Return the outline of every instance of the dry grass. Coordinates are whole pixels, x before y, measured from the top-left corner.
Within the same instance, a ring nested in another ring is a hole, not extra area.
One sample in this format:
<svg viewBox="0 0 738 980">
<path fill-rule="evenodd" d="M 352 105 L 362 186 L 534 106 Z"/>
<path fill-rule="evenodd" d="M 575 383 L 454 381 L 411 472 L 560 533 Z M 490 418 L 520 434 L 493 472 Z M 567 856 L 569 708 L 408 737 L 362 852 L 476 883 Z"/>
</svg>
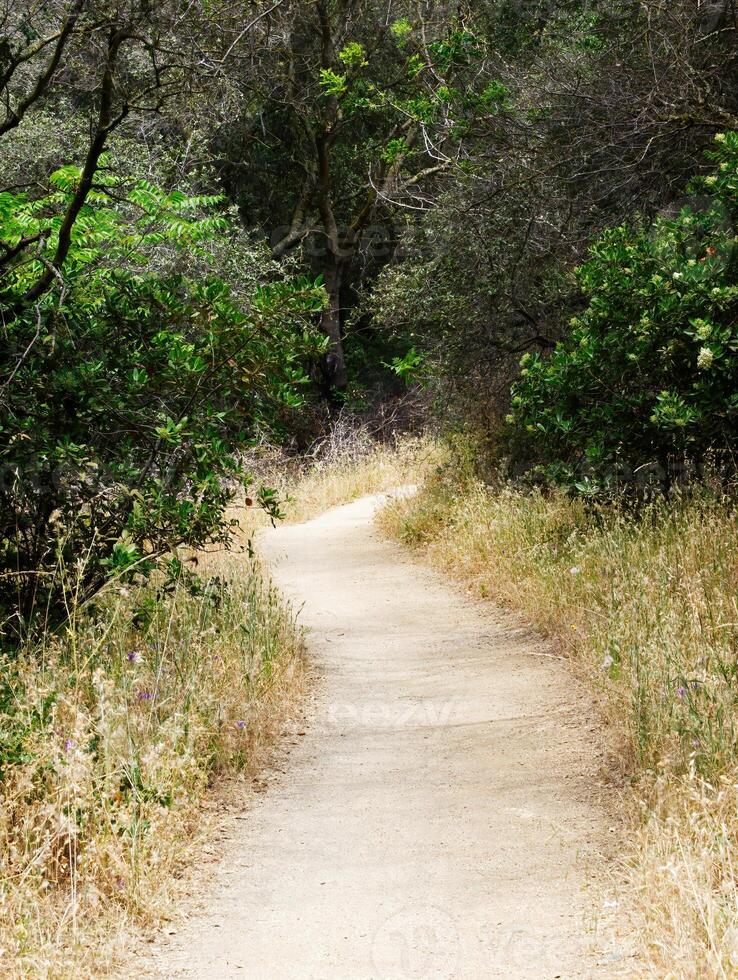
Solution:
<svg viewBox="0 0 738 980">
<path fill-rule="evenodd" d="M 248 557 L 247 538 L 266 520 L 258 508 L 242 506 L 232 509 L 243 530 L 236 551 L 198 555 L 202 591 L 196 595 L 181 581 L 170 590 L 150 585 L 109 589 L 93 611 L 74 613 L 65 632 L 4 661 L 0 683 L 0 856 L 4 873 L 0 885 L 0 974 L 4 977 L 63 977 L 114 973 L 132 935 L 169 917 L 181 892 L 181 874 L 197 856 L 204 826 L 203 805 L 211 798 L 213 781 L 228 774 L 255 770 L 266 746 L 282 728 L 306 680 L 301 641 L 289 612 Z M 406 438 L 389 447 L 374 442 L 363 428 L 340 423 L 304 460 L 290 462 L 268 447 L 254 463 L 261 482 L 275 486 L 284 498 L 287 520 L 299 521 L 368 493 L 419 480 L 437 458 L 433 442 Z"/>
<path fill-rule="evenodd" d="M 94 618 L 73 618 L 66 632 L 4 663 L 0 694 L 0 762 L 3 766 L 0 835 L 3 876 L 0 885 L 0 973 L 5 977 L 58 977 L 98 975 L 113 970 L 129 932 L 165 917 L 178 893 L 178 874 L 199 844 L 197 832 L 202 826 L 200 806 L 215 776 L 255 767 L 264 746 L 280 728 L 303 680 L 302 644 L 288 612 L 255 567 L 240 553 L 204 556 L 205 589 L 197 596 L 181 584 L 159 597 L 150 586 L 114 590 L 104 597 Z"/>
<path fill-rule="evenodd" d="M 381 516 L 386 531 L 423 551 L 428 560 L 471 585 L 479 593 L 516 608 L 559 644 L 600 695 L 603 710 L 618 735 L 640 815 L 633 828 L 633 848 L 627 856 L 627 874 L 644 959 L 655 977 L 738 977 L 738 730 L 735 723 L 738 683 L 738 526 L 734 501 L 706 489 L 666 504 L 655 504 L 635 517 L 616 507 L 595 511 L 563 496 L 490 489 L 445 470 L 438 473 L 415 498 L 393 503 Z"/>
<path fill-rule="evenodd" d="M 366 495 L 383 492 L 408 484 L 420 484 L 440 463 L 440 450 L 436 441 L 424 436 L 401 435 L 388 442 L 380 442 L 373 438 L 369 428 L 358 424 L 350 418 L 339 417 L 326 437 L 316 442 L 307 453 L 298 459 L 288 459 L 274 450 L 264 449 L 250 463 L 260 480 L 275 487 L 284 503 L 283 508 L 285 519 L 290 523 L 300 523 L 319 515 L 335 506 L 347 503 Z"/>
<path fill-rule="evenodd" d="M 293 484 L 288 486 L 287 519 L 292 522 L 303 522 L 339 504 L 348 503 L 365 495 L 388 491 L 403 485 L 421 483 L 426 473 L 434 467 L 437 457 L 434 444 L 428 440 L 407 437 L 390 446 L 373 444 L 354 455 L 354 450 L 318 458 Z"/>
</svg>

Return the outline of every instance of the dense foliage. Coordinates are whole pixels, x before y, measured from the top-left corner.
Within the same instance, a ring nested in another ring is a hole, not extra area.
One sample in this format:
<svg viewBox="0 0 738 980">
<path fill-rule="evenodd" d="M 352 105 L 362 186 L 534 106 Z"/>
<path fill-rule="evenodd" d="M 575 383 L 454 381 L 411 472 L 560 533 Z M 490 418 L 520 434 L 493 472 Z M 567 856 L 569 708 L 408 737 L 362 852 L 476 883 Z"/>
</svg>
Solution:
<svg viewBox="0 0 738 980">
<path fill-rule="evenodd" d="M 508 410 L 510 386 L 523 353 L 547 353 L 570 331 L 569 323 L 585 302 L 572 271 L 586 259 L 588 248 L 607 228 L 680 211 L 689 179 L 710 169 L 703 156 L 716 133 L 738 128 L 738 91 L 735 8 L 731 2 L 570 0 L 523 3 L 499 0 L 470 4 L 469 25 L 482 40 L 486 55 L 480 70 L 508 90 L 497 116 L 471 119 L 465 156 L 421 215 L 412 214 L 395 260 L 382 271 L 371 299 L 378 324 L 403 337 L 425 355 L 427 376 L 441 413 L 487 437 L 497 429 Z"/>
<path fill-rule="evenodd" d="M 151 567 L 150 558 L 184 543 L 195 546 L 211 538 L 227 540 L 226 505 L 244 478 L 238 452 L 255 438 L 283 425 L 288 412 L 301 405 L 305 358 L 321 348 L 308 329 L 311 315 L 323 307 L 323 289 L 307 281 L 276 281 L 261 288 L 248 304 L 235 302 L 226 282 L 214 275 L 194 281 L 175 269 L 177 249 L 207 253 L 209 239 L 229 235 L 227 220 L 211 212 L 217 199 L 164 192 L 144 181 L 133 182 L 102 172 L 77 221 L 63 271 L 40 301 L 28 304 L 27 295 L 57 249 L 60 222 L 81 177 L 71 165 L 51 175 L 52 193 L 35 198 L 9 193 L 0 194 L 0 239 L 10 252 L 25 238 L 39 242 L 36 251 L 6 265 L 0 296 L 3 311 L 1 460 L 0 603 L 6 626 L 18 626 L 15 617 L 58 615 L 67 589 L 84 598 L 111 574 Z M 277 504 L 266 495 L 264 503 L 273 510 Z M 168 269 L 165 249 L 173 251 Z"/>
<path fill-rule="evenodd" d="M 548 358 L 533 354 L 524 357 L 522 377 L 513 390 L 511 421 L 529 437 L 523 440 L 532 459 L 541 461 L 546 474 L 582 489 L 641 480 L 669 481 L 686 462 L 697 468 L 711 450 L 719 457 L 735 451 L 738 440 L 738 262 L 736 258 L 736 220 L 738 216 L 738 134 L 731 132 L 717 136 L 718 152 L 711 154 L 717 165 L 716 173 L 691 184 L 691 200 L 676 217 L 662 217 L 650 224 L 614 227 L 601 238 L 578 273 L 582 291 L 590 298 L 586 309 L 572 321 L 571 333 Z"/>
<path fill-rule="evenodd" d="M 331 347 L 316 376 L 326 396 L 340 401 L 361 386 L 362 352 L 372 344 L 370 320 L 351 316 L 361 294 L 393 255 L 406 212 L 424 208 L 467 153 L 471 121 L 495 118 L 508 93 L 486 69 L 489 52 L 456 3 L 417 4 L 403 0 L 336 3 L 287 0 L 274 15 L 274 31 L 265 45 L 255 49 L 254 63 L 233 76 L 232 83 L 241 98 L 237 115 L 223 120 L 213 140 L 224 185 L 248 224 L 260 228 L 277 255 L 295 254 L 310 272 L 323 275 L 330 300 L 321 321 Z"/>
</svg>

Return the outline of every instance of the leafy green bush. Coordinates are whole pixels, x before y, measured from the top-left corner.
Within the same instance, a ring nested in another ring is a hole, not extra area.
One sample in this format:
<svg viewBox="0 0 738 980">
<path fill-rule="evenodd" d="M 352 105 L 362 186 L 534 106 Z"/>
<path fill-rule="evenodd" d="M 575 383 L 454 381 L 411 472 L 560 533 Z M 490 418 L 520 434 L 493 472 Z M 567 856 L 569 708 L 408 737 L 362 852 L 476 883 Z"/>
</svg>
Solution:
<svg viewBox="0 0 738 980">
<path fill-rule="evenodd" d="M 738 212 L 738 132 L 718 135 L 715 174 L 692 182 L 689 203 L 675 216 L 663 216 L 639 227 L 618 227 L 608 231 L 592 249 L 591 258 L 577 273 L 590 304 L 572 323 L 571 333 L 548 358 L 531 354 L 522 361 L 522 377 L 514 387 L 510 420 L 528 455 L 536 459 L 546 476 L 586 491 L 638 478 L 639 474 L 656 472 L 661 482 L 684 460 L 698 467 L 708 451 L 725 461 L 738 446 L 738 265 L 736 227 Z"/>
<path fill-rule="evenodd" d="M 60 270 L 54 264 L 60 231 L 81 174 L 75 167 L 64 167 L 52 176 L 50 193 L 38 200 L 10 192 L 0 193 L 0 310 L 5 338 L 0 360 L 0 616 L 11 633 L 37 615 L 52 621 L 64 613 L 65 591 L 73 590 L 77 600 L 93 593 L 111 575 L 148 570 L 156 557 L 182 542 L 192 546 L 228 537 L 225 508 L 243 474 L 238 452 L 261 432 L 275 430 L 302 401 L 304 357 L 322 347 L 308 327 L 325 300 L 321 285 L 308 281 L 275 281 L 259 290 L 250 302 L 237 303 L 227 283 L 212 275 L 195 281 L 181 272 L 182 263 L 195 252 L 207 259 L 208 241 L 228 234 L 227 220 L 213 210 L 219 199 L 164 192 L 145 181 L 129 182 L 102 169 L 73 227 L 71 246 Z M 54 270 L 53 284 L 36 300 L 33 288 L 49 268 Z M 274 509 L 276 502 L 266 494 L 264 504 Z"/>
</svg>

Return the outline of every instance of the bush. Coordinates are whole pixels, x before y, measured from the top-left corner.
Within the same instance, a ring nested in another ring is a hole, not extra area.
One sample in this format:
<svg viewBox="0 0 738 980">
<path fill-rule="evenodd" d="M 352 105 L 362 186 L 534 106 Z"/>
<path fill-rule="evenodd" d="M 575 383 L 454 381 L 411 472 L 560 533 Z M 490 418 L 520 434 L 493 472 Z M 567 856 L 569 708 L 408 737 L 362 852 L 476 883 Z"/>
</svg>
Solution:
<svg viewBox="0 0 738 980">
<path fill-rule="evenodd" d="M 303 357 L 321 347 L 308 330 L 310 318 L 323 304 L 323 287 L 310 281 L 277 281 L 260 289 L 249 303 L 236 303 L 226 282 L 212 275 L 195 282 L 178 269 L 177 250 L 206 255 L 210 239 L 228 234 L 227 220 L 213 211 L 218 199 L 168 194 L 144 181 L 128 182 L 102 171 L 72 231 L 72 245 L 53 286 L 37 300 L 28 301 L 39 278 L 52 264 L 62 219 L 80 176 L 77 169 L 67 166 L 53 175 L 51 192 L 40 200 L 6 192 L 0 195 L 0 303 L 6 338 L 0 358 L 2 410 L 0 439 L 0 614 L 7 632 L 16 634 L 35 617 L 52 623 L 65 615 L 65 590 L 81 600 L 95 592 L 109 576 L 149 570 L 158 556 L 183 543 L 196 547 L 208 540 L 226 540 L 230 530 L 224 511 L 238 484 L 245 482 L 238 453 L 262 431 L 274 431 L 302 401 Z M 274 510 L 275 498 L 265 493 L 262 503 Z M 57 573 L 61 567 L 71 571 L 72 581 Z"/>
<path fill-rule="evenodd" d="M 667 481 L 674 466 L 685 461 L 699 467 L 708 451 L 730 462 L 738 443 L 738 268 L 735 221 L 738 216 L 738 132 L 717 136 L 716 173 L 692 183 L 690 203 L 674 217 L 662 216 L 649 225 L 613 228 L 593 247 L 591 259 L 579 270 L 579 281 L 590 302 L 582 314 L 573 320 L 571 335 L 547 358 L 535 354 L 522 359 L 522 379 L 514 386 L 510 422 L 524 449 L 547 477 L 586 490 L 632 480 L 645 470 Z"/>
</svg>

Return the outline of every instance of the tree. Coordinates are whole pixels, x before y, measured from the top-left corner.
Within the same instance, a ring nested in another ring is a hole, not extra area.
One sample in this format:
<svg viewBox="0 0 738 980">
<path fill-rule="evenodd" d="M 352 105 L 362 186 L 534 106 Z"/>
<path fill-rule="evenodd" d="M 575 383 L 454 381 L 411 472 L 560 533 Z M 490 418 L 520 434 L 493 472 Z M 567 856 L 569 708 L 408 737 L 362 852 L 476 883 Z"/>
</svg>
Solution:
<svg viewBox="0 0 738 980">
<path fill-rule="evenodd" d="M 137 138 L 136 122 L 160 118 L 173 136 L 182 135 L 173 127 L 175 106 L 178 114 L 193 117 L 192 103 L 218 96 L 228 65 L 261 17 L 259 2 L 246 5 L 255 15 L 244 24 L 242 7 L 236 9 L 226 0 L 195 0 L 184 7 L 175 0 L 152 3 L 148 0 L 54 0 L 41 4 L 28 0 L 7 4 L 0 18 L 0 99 L 5 109 L 0 124 L 0 139 L 13 136 L 23 121 L 42 109 L 59 114 L 77 112 L 81 129 L 89 133 L 78 182 L 59 230 L 57 252 L 24 298 L 31 304 L 45 293 L 62 270 L 75 222 L 91 192 L 100 161 L 115 135 L 127 131 L 129 138 Z M 0 244 L 0 275 L 4 262 L 12 260 Z M 22 241 L 15 246 L 22 251 L 38 243 Z"/>
<path fill-rule="evenodd" d="M 0 138 L 11 146 L 44 110 L 50 118 L 70 105 L 88 132 L 80 159 L 23 186 L 0 189 L 0 317 L 4 341 L 0 358 L 0 608 L 4 629 L 16 637 L 37 618 L 54 623 L 63 615 L 69 576 L 79 600 L 91 596 L 110 575 L 150 569 L 158 556 L 184 542 L 196 546 L 209 539 L 227 540 L 226 506 L 240 479 L 239 450 L 260 432 L 277 432 L 301 400 L 304 359 L 321 351 L 308 327 L 323 308 L 323 290 L 313 282 L 290 283 L 266 255 L 240 244 L 217 196 L 167 192 L 145 179 L 126 176 L 109 153 L 115 138 L 141 118 L 162 118 L 174 101 L 182 110 L 194 93 L 219 84 L 223 66 L 249 31 L 251 22 L 235 24 L 230 4 L 203 0 L 195 3 L 101 0 L 20 4 L 5 8 L 0 56 L 0 91 L 5 111 Z M 252 289 L 242 283 L 237 296 L 213 264 L 222 238 L 230 239 L 244 281 L 262 280 Z M 277 503 L 267 493 L 262 503 L 273 512 Z"/>
<path fill-rule="evenodd" d="M 589 245 L 609 226 L 633 219 L 640 211 L 648 221 L 661 213 L 673 216 L 683 207 L 685 183 L 703 167 L 703 153 L 716 133 L 738 113 L 738 66 L 735 56 L 735 17 L 733 4 L 599 2 L 595 0 L 496 0 L 476 6 L 475 37 L 485 52 L 480 83 L 505 87 L 504 110 L 495 116 L 478 115 L 465 141 L 466 167 L 454 171 L 434 211 L 409 230 L 399 260 L 380 276 L 372 297 L 377 323 L 399 333 L 413 331 L 412 343 L 426 355 L 427 370 L 445 412 L 487 434 L 498 429 L 509 405 L 509 391 L 522 352 L 547 353 L 569 330 L 569 322 L 587 303 L 573 270 L 585 259 Z"/>
<path fill-rule="evenodd" d="M 460 102 L 474 98 L 473 77 L 480 55 L 460 4 L 381 3 L 362 0 L 302 2 L 291 0 L 261 22 L 253 66 L 245 66 L 240 84 L 244 108 L 237 122 L 228 119 L 217 140 L 226 187 L 239 205 L 246 225 L 258 225 L 269 235 L 276 257 L 300 248 L 313 269 L 322 273 L 329 299 L 321 327 L 331 343 L 322 365 L 322 387 L 326 393 L 346 388 L 347 372 L 344 348 L 347 295 L 360 279 L 389 258 L 395 237 L 393 211 L 426 209 L 434 182 L 462 160 L 464 128 L 454 118 Z M 454 87 L 466 79 L 466 92 Z"/>
<path fill-rule="evenodd" d="M 6 323 L 0 361 L 2 421 L 0 425 L 0 602 L 4 629 L 16 636 L 38 619 L 52 624 L 64 613 L 66 590 L 72 589 L 79 601 L 91 596 L 109 576 L 150 569 L 157 558 L 183 543 L 195 547 L 209 540 L 229 541 L 225 506 L 245 479 L 238 453 L 257 436 L 278 429 L 285 412 L 299 407 L 306 378 L 301 366 L 317 349 L 308 326 L 323 304 L 323 290 L 312 283 L 278 280 L 259 288 L 247 304 L 235 302 L 227 284 L 211 271 L 194 281 L 174 271 L 148 271 L 153 256 L 161 267 L 163 249 L 200 252 L 205 261 L 210 239 L 230 234 L 226 219 L 210 212 L 218 200 L 164 192 L 144 181 L 130 182 L 102 170 L 94 175 L 95 190 L 77 216 L 61 275 L 32 306 L 22 302 L 58 253 L 58 237 L 79 186 L 80 170 L 70 165 L 52 176 L 55 193 L 41 200 L 5 193 L 0 195 L 0 237 L 10 246 L 29 237 L 41 243 L 32 260 L 17 257 L 7 265 L 0 293 L 0 309 L 17 311 Z M 263 275 L 264 257 L 251 253 L 256 277 Z M 276 502 L 267 494 L 262 503 L 273 512 Z"/>
<path fill-rule="evenodd" d="M 0 137 L 20 125 L 26 113 L 46 95 L 61 64 L 65 50 L 74 36 L 89 36 L 92 25 L 86 28 L 79 25 L 89 0 L 72 0 L 71 3 L 32 5 L 6 4 L 0 19 L 3 35 L 0 44 L 0 99 L 3 103 L 4 115 L 0 123 Z"/>
<path fill-rule="evenodd" d="M 649 224 L 608 229 L 578 273 L 589 304 L 573 321 L 571 334 L 548 358 L 529 356 L 524 359 L 521 379 L 513 388 L 511 423 L 520 452 L 537 461 L 546 476 L 586 491 L 637 481 L 638 475 L 655 470 L 664 482 L 675 464 L 692 463 L 698 470 L 707 452 L 735 467 L 738 409 L 738 275 L 735 230 L 738 219 L 738 134 L 731 132 L 717 136 L 716 172 L 692 184 L 693 201 L 703 200 L 702 208 L 686 207 L 674 218 L 661 217 Z"/>
</svg>

